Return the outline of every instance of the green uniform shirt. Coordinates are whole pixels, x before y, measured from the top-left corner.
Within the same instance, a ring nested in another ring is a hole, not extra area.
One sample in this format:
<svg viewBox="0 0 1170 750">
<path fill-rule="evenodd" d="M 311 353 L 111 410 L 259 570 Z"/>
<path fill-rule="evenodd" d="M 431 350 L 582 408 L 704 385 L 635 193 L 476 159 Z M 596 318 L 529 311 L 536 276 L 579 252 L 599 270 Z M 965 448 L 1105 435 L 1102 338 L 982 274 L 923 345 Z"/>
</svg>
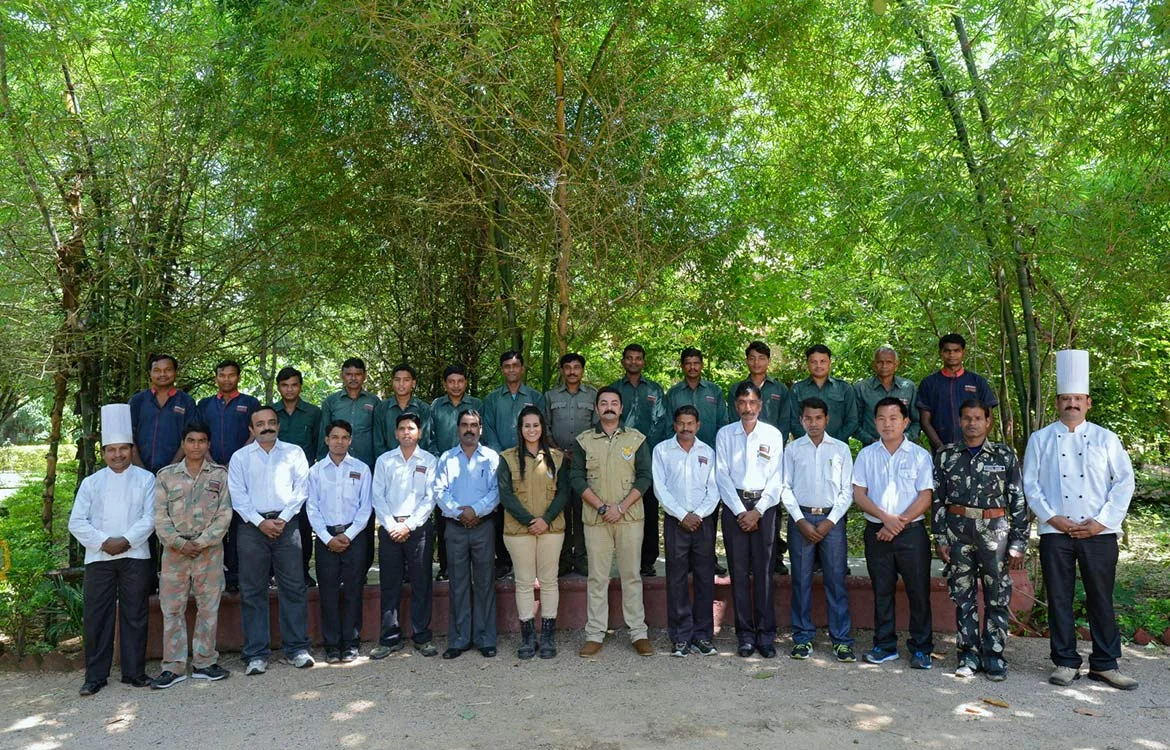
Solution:
<svg viewBox="0 0 1170 750">
<path fill-rule="evenodd" d="M 580 450 L 575 437 L 587 429 L 597 425 L 596 401 L 597 389 L 593 386 L 582 383 L 576 393 L 571 393 L 563 384 L 545 393 L 548 427 L 554 443 L 571 457 Z"/>
<path fill-rule="evenodd" d="M 482 440 L 483 444 L 498 452 L 517 446 L 517 423 L 520 411 L 527 405 L 533 405 L 546 412 L 544 395 L 522 382 L 514 395 L 506 385 L 502 385 L 488 394 L 484 400 L 483 409 L 484 422 Z"/>
<path fill-rule="evenodd" d="M 642 377 L 637 387 L 630 383 L 627 377 L 623 377 L 609 386 L 619 390 L 622 398 L 622 410 L 621 425 L 629 429 L 635 429 L 644 435 L 651 449 L 671 432 L 671 421 L 665 410 L 665 394 L 661 386 L 654 381 Z"/>
<path fill-rule="evenodd" d="M 444 395 L 434 400 L 430 407 L 430 452 L 438 456 L 459 444 L 457 429 L 458 417 L 459 413 L 466 410 L 474 410 L 483 413 L 483 403 L 480 399 L 465 394 L 458 405 L 453 405 L 448 395 Z"/>
<path fill-rule="evenodd" d="M 818 388 L 811 377 L 794 383 L 791 388 L 791 403 L 790 420 L 793 439 L 801 437 L 806 433 L 800 423 L 800 404 L 805 398 L 816 397 L 825 401 L 829 408 L 829 415 L 827 433 L 837 439 L 847 443 L 858 427 L 857 401 L 855 392 L 850 384 L 831 376 L 826 381 L 823 388 Z"/>
<path fill-rule="evenodd" d="M 352 441 L 349 453 L 366 464 L 372 471 L 376 460 L 373 429 L 375 412 L 380 401 L 377 397 L 363 389 L 356 398 L 350 398 L 345 390 L 335 392 L 326 397 L 321 406 L 321 430 L 322 436 L 317 457 L 319 461 L 328 455 L 328 449 L 324 442 L 324 432 L 327 425 L 334 420 L 339 419 L 349 422 L 353 429 Z"/>
<path fill-rule="evenodd" d="M 952 504 L 983 509 L 1004 508 L 1010 521 L 1009 547 L 1022 552 L 1027 545 L 1030 524 L 1022 486 L 1020 465 L 1012 448 L 1005 444 L 986 441 L 973 453 L 965 443 L 948 444 L 936 454 L 934 471 L 935 487 L 932 505 L 932 528 L 938 543 L 946 539 L 946 522 L 947 506 Z"/>
<path fill-rule="evenodd" d="M 431 409 L 424 401 L 412 395 L 405 410 L 400 407 L 396 398 L 387 399 L 381 402 L 375 411 L 374 424 L 374 441 L 375 455 L 379 457 L 383 454 L 399 446 L 399 442 L 396 436 L 397 419 L 402 413 L 411 412 L 419 416 L 422 422 L 419 447 L 432 453 L 430 446 L 431 422 Z"/>
<path fill-rule="evenodd" d="M 911 422 L 905 433 L 905 437 L 913 442 L 917 442 L 920 434 L 920 419 L 917 404 L 917 385 L 911 380 L 895 375 L 891 389 L 887 390 L 875 375 L 857 382 L 853 386 L 857 399 L 857 406 L 859 417 L 858 439 L 866 446 L 878 440 L 880 436 L 876 432 L 874 417 L 874 409 L 878 401 L 887 397 L 897 398 L 909 406 Z"/>
<path fill-rule="evenodd" d="M 786 442 L 791 429 L 789 422 L 792 408 L 790 391 L 784 383 L 766 375 L 763 385 L 760 388 L 762 403 L 760 419 L 778 429 Z M 727 406 L 728 424 L 741 420 L 735 408 L 734 396 L 739 386 L 745 382 L 752 382 L 750 377 L 737 383 L 729 390 L 727 398 Z"/>
<path fill-rule="evenodd" d="M 317 457 L 319 444 L 324 440 L 321 434 L 321 408 L 299 399 L 291 415 L 285 410 L 283 401 L 275 401 L 269 406 L 277 412 L 279 419 L 279 428 L 278 439 L 301 447 L 310 466 L 314 463 Z"/>
<path fill-rule="evenodd" d="M 717 430 L 729 423 L 726 401 L 722 389 L 712 382 L 700 378 L 697 388 L 690 388 L 685 379 L 672 386 L 666 394 L 665 419 L 672 424 L 674 412 L 683 405 L 693 405 L 699 413 L 700 427 L 696 437 L 709 446 L 714 446 Z"/>
</svg>

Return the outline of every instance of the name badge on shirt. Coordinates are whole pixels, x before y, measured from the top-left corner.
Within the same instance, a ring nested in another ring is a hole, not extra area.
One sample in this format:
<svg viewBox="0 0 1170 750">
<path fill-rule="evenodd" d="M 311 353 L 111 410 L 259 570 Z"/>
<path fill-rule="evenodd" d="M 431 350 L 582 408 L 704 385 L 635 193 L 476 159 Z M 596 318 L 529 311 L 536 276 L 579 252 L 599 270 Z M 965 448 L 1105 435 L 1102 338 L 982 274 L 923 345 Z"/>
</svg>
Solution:
<svg viewBox="0 0 1170 750">
<path fill-rule="evenodd" d="M 656 403 L 657 399 L 656 395 L 651 394 L 647 394 L 646 399 L 648 402 L 652 403 Z"/>
<path fill-rule="evenodd" d="M 415 466 L 414 472 L 417 473 L 421 474 L 425 474 L 427 470 L 425 466 Z"/>
<path fill-rule="evenodd" d="M 173 407 L 173 411 L 178 414 L 185 416 L 186 408 L 181 406 L 177 405 Z"/>
<path fill-rule="evenodd" d="M 977 387 L 974 385 L 965 385 L 964 387 L 964 391 L 973 393 L 977 392 Z"/>
<path fill-rule="evenodd" d="M 361 480 L 361 473 L 356 471 L 350 471 L 349 474 L 349 478 L 355 480 Z"/>
<path fill-rule="evenodd" d="M 622 448 L 622 454 L 624 459 L 628 461 L 632 459 L 634 455 L 634 450 L 632 446 L 626 446 Z"/>
<path fill-rule="evenodd" d="M 781 400 L 781 395 L 779 394 L 771 394 L 770 397 L 771 400 L 777 400 L 777 401 Z"/>
<path fill-rule="evenodd" d="M 766 445 L 761 444 L 756 455 L 766 461 L 772 457 L 772 446 Z"/>
<path fill-rule="evenodd" d="M 221 489 L 221 482 L 216 480 L 208 481 L 206 486 L 209 491 L 215 492 L 219 492 Z"/>
<path fill-rule="evenodd" d="M 706 465 L 708 462 L 708 458 L 704 456 L 698 456 L 697 458 L 699 465 Z"/>
<path fill-rule="evenodd" d="M 715 404 L 716 400 L 714 396 L 706 396 L 705 399 L 708 403 Z"/>
<path fill-rule="evenodd" d="M 991 472 L 1003 472 L 1007 469 L 1004 465 L 995 464 L 991 465 L 986 465 L 985 467 L 986 471 Z"/>
<path fill-rule="evenodd" d="M 363 405 L 363 407 L 366 411 L 373 412 L 374 410 L 374 405 L 368 403 Z"/>
<path fill-rule="evenodd" d="M 237 412 L 245 413 L 249 410 L 248 409 L 247 405 L 241 404 L 235 407 L 235 408 Z"/>
</svg>

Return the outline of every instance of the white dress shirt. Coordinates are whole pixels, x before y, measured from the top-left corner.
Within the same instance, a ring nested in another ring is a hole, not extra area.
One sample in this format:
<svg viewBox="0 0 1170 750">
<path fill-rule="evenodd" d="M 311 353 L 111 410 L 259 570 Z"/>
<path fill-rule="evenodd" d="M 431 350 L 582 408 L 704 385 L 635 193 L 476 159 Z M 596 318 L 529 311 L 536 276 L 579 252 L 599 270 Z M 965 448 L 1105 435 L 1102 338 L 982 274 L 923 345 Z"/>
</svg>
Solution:
<svg viewBox="0 0 1170 750">
<path fill-rule="evenodd" d="M 923 490 L 934 490 L 933 467 L 930 453 L 915 443 L 905 438 L 892 455 L 880 440 L 862 449 L 859 453 L 853 468 L 853 484 L 866 489 L 868 498 L 885 512 L 897 515 L 904 513 Z M 880 519 L 866 513 L 865 518 L 871 522 L 882 523 Z M 922 520 L 925 515 L 920 515 L 911 522 Z"/>
<path fill-rule="evenodd" d="M 803 516 L 799 506 L 831 509 L 826 518 L 836 524 L 843 518 L 852 503 L 852 480 L 853 463 L 850 451 L 846 444 L 825 433 L 819 446 L 814 444 L 807 434 L 788 444 L 784 449 L 781 499 L 791 517 L 800 520 Z"/>
<path fill-rule="evenodd" d="M 307 516 L 319 540 L 327 542 L 335 536 L 328 532 L 327 527 L 350 524 L 343 534 L 351 541 L 362 532 L 369 521 L 371 506 L 370 492 L 371 474 L 369 467 L 363 462 L 347 454 L 337 465 L 329 454 L 309 468 L 308 480 Z"/>
<path fill-rule="evenodd" d="M 762 421 L 757 421 L 752 433 L 747 434 L 741 421 L 727 425 L 719 430 L 716 436 L 716 480 L 722 500 L 736 517 L 747 510 L 737 494 L 737 490 L 762 491 L 763 495 L 754 508 L 761 513 L 779 504 L 782 475 L 783 438 L 778 429 Z"/>
<path fill-rule="evenodd" d="M 85 549 L 85 564 L 124 558 L 149 559 L 150 553 L 146 543 L 154 529 L 154 492 L 155 476 L 146 470 L 132 465 L 119 474 L 108 467 L 103 468 L 83 480 L 78 490 L 70 515 L 68 526 L 70 532 Z M 130 543 L 130 548 L 119 555 L 111 555 L 101 550 L 101 546 L 108 538 L 123 537 Z"/>
<path fill-rule="evenodd" d="M 713 449 L 696 437 L 690 451 L 683 449 L 676 436 L 655 446 L 652 457 L 653 491 L 664 511 L 675 519 L 680 520 L 691 512 L 703 519 L 714 512 L 719 502 L 719 495 L 715 479 L 715 458 Z"/>
<path fill-rule="evenodd" d="M 395 518 L 406 517 L 405 523 L 412 533 L 429 519 L 435 504 L 430 488 L 434 479 L 437 459 L 433 454 L 417 447 L 409 459 L 404 458 L 400 446 L 381 455 L 377 462 L 373 484 L 372 503 L 379 522 L 383 528 L 390 529 L 396 524 Z"/>
<path fill-rule="evenodd" d="M 1071 433 L 1064 424 L 1058 421 L 1032 434 L 1027 444 L 1022 471 L 1025 498 L 1028 505 L 1040 521 L 1039 533 L 1060 533 L 1046 522 L 1054 516 L 1066 516 L 1076 524 L 1092 518 L 1107 528 L 1102 533 L 1119 534 L 1135 488 L 1134 473 L 1130 459 L 1116 434 L 1095 424 L 1083 422 Z"/>
<path fill-rule="evenodd" d="M 228 469 L 228 481 L 232 506 L 242 519 L 257 526 L 263 521 L 262 513 L 280 512 L 279 518 L 287 523 L 296 515 L 307 499 L 308 464 L 304 452 L 299 446 L 277 440 L 270 451 L 265 451 L 259 442 L 248 443 L 233 454 Z"/>
</svg>

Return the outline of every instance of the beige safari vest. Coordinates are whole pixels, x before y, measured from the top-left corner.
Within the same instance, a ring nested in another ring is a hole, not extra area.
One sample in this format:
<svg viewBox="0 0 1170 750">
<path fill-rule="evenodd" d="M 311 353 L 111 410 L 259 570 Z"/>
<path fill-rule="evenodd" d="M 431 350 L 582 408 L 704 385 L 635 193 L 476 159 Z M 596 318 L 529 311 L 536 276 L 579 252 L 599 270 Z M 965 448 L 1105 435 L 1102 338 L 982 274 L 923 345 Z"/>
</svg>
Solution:
<svg viewBox="0 0 1170 750">
<path fill-rule="evenodd" d="M 525 463 L 525 472 L 522 480 L 520 474 L 519 447 L 514 447 L 501 452 L 501 459 L 507 462 L 512 478 L 512 485 L 514 493 L 524 508 L 535 517 L 542 517 L 552 503 L 557 491 L 557 475 L 564 463 L 564 452 L 552 448 L 553 466 L 551 472 L 546 464 L 543 450 L 534 458 L 528 457 Z M 509 513 L 505 512 L 503 533 L 507 535 L 519 536 L 528 535 L 528 529 Z M 564 533 L 565 527 L 564 515 L 562 511 L 549 526 L 549 533 Z"/>
<path fill-rule="evenodd" d="M 611 438 L 601 431 L 591 428 L 578 435 L 577 440 L 585 455 L 585 466 L 588 486 L 608 505 L 615 505 L 625 499 L 635 481 L 635 457 L 638 449 L 647 438 L 636 429 L 622 427 Z M 644 520 L 644 502 L 638 501 L 624 513 L 623 523 Z M 599 525 L 604 523 L 598 513 L 587 506 L 582 514 L 584 525 Z"/>
</svg>

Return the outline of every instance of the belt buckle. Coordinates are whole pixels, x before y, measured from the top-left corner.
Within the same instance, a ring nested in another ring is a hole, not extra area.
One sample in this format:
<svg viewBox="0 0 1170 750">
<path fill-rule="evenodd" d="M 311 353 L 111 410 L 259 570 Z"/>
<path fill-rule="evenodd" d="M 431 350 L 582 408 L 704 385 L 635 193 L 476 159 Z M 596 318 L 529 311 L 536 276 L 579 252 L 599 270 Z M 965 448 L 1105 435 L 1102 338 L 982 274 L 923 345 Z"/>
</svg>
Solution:
<svg viewBox="0 0 1170 750">
<path fill-rule="evenodd" d="M 825 514 L 825 509 L 820 507 L 810 507 L 808 512 L 812 515 L 820 516 Z"/>
</svg>

